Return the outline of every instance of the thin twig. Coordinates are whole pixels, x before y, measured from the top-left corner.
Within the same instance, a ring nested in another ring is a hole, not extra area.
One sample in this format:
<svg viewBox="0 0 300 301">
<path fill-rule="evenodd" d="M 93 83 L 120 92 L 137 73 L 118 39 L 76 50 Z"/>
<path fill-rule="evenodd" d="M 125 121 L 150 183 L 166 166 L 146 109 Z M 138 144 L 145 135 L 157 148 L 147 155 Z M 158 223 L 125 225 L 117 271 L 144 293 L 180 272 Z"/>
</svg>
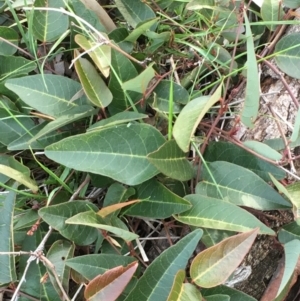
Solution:
<svg viewBox="0 0 300 301">
<path fill-rule="evenodd" d="M 85 179 L 80 185 L 71 197 L 68 202 L 70 202 L 76 199 L 80 193 L 84 186 L 88 184 L 90 180 L 91 179 L 89 175 L 87 175 Z"/>
<path fill-rule="evenodd" d="M 70 301 L 71 301 L 69 297 L 65 291 L 57 273 L 56 272 L 55 267 L 52 263 L 52 262 L 47 259 L 44 255 L 41 255 L 40 258 L 43 263 L 46 264 L 51 271 L 56 280 L 57 284 L 59 287 L 63 295 L 65 300 Z"/>
<path fill-rule="evenodd" d="M 50 225 L 48 231 L 36 249 L 32 254 L 27 261 L 27 263 L 22 276 L 14 293 L 11 299 L 11 301 L 16 301 L 18 297 L 20 289 L 24 281 L 25 282 L 26 281 L 25 278 L 30 265 L 34 260 L 37 260 L 38 261 L 43 252 L 45 245 L 45 244 L 49 237 L 52 232 L 52 228 Z"/>
</svg>

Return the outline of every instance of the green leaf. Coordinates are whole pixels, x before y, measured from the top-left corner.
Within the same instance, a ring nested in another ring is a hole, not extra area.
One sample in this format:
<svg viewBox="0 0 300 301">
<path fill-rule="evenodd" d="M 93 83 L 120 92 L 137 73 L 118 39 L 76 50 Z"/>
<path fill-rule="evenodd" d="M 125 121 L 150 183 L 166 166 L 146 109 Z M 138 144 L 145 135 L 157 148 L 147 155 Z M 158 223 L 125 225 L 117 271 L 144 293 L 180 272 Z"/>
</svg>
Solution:
<svg viewBox="0 0 300 301">
<path fill-rule="evenodd" d="M 2 38 L 0 41 L 0 55 L 5 55 L 3 56 L 12 55 L 17 51 L 17 47 L 12 46 L 14 45 L 18 46 L 18 39 L 19 41 L 18 33 L 13 29 L 6 26 L 0 26 L 0 37 Z M 6 42 L 7 40 L 9 43 L 9 44 Z"/>
<path fill-rule="evenodd" d="M 111 47 L 107 45 L 103 45 L 96 47 L 98 45 L 95 41 L 88 40 L 85 36 L 77 34 L 75 38 L 76 43 L 80 45 L 89 55 L 98 68 L 101 72 L 106 78 L 108 77 L 110 73 L 111 53 Z M 107 37 L 104 33 L 100 33 L 103 35 L 108 39 Z"/>
<path fill-rule="evenodd" d="M 98 231 L 94 228 L 86 226 L 78 225 L 69 225 L 65 223 L 67 219 L 79 213 L 92 210 L 91 208 L 96 211 L 99 209 L 91 203 L 83 201 L 74 201 L 72 202 L 64 203 L 47 207 L 44 207 L 39 210 L 39 216 L 47 223 L 55 229 L 60 232 L 61 235 L 68 239 L 72 240 L 75 244 L 82 245 L 88 245 L 94 242 L 98 235 Z"/>
<path fill-rule="evenodd" d="M 70 272 L 70 267 L 66 266 L 66 260 L 73 257 L 75 248 L 74 244 L 68 241 L 64 240 L 56 240 L 49 249 L 47 253 L 47 258 L 53 265 L 63 287 L 66 292 L 70 291 L 69 290 Z M 63 298 L 63 296 L 55 278 L 52 274 L 52 270 L 47 266 L 48 274 L 50 275 L 50 279 L 54 287 L 59 295 Z"/>
<path fill-rule="evenodd" d="M 47 271 L 45 265 L 40 262 L 39 264 L 32 262 L 29 267 L 27 271 L 27 275 L 26 280 L 22 284 L 20 291 L 29 295 L 36 298 L 36 299 L 45 301 L 62 300 L 52 285 L 51 281 L 41 282 L 42 277 L 44 277 Z M 21 247 L 22 251 L 27 251 L 29 252 L 36 249 L 41 241 L 44 233 L 42 233 L 39 227 L 36 232 L 31 236 L 26 235 Z M 21 275 L 23 275 L 26 264 L 27 264 L 28 256 L 21 256 L 18 267 Z M 28 301 L 28 299 L 22 296 L 18 299 Z"/>
<path fill-rule="evenodd" d="M 168 297 L 167 301 L 201 301 L 202 297 L 200 292 L 197 287 L 189 283 L 183 283 L 185 279 L 185 271 L 183 270 L 179 270 L 176 275 L 174 279 L 173 285 Z"/>
<path fill-rule="evenodd" d="M 135 43 L 138 38 L 147 31 L 155 24 L 158 22 L 158 18 L 154 18 L 154 19 L 147 20 L 143 22 L 138 24 L 136 28 L 130 32 L 130 34 L 126 37 L 125 41 Z"/>
<path fill-rule="evenodd" d="M 108 270 L 121 265 L 125 266 L 137 260 L 133 257 L 125 256 L 110 254 L 90 254 L 88 255 L 80 256 L 66 260 L 66 265 L 67 265 L 79 273 L 84 277 L 89 280 L 93 279 L 100 274 L 104 274 Z"/>
<path fill-rule="evenodd" d="M 273 31 L 277 28 L 276 21 L 280 21 L 283 20 L 284 12 L 280 3 L 278 3 L 278 0 L 265 0 L 262 2 L 261 11 L 261 16 L 264 21 L 267 21 L 274 22 L 275 24 L 269 25 L 265 25 L 272 31 Z"/>
<path fill-rule="evenodd" d="M 93 65 L 86 59 L 78 57 L 80 53 L 75 49 L 75 58 L 78 58 L 75 63 L 75 67 L 81 83 L 86 95 L 93 104 L 98 107 L 103 108 L 107 107 L 111 103 L 112 99 L 112 95 L 105 83 L 99 75 Z"/>
<path fill-rule="evenodd" d="M 156 151 L 148 155 L 148 158 L 151 163 L 156 166 L 157 169 L 164 174 L 169 177 L 181 181 L 186 181 L 191 179 L 194 175 L 194 171 L 191 165 L 187 159 L 185 154 L 178 146 L 175 140 L 171 140 L 166 142 Z"/>
<path fill-rule="evenodd" d="M 195 194 L 184 197 L 192 204 L 192 208 L 174 217 L 184 224 L 186 224 L 194 226 L 214 229 L 225 230 L 240 232 L 246 232 L 254 229 L 258 227 L 261 234 L 275 235 L 274 231 L 269 228 L 247 211 L 233 204 L 221 200 Z"/>
<path fill-rule="evenodd" d="M 82 88 L 78 82 L 63 76 L 48 74 L 42 75 L 38 75 L 28 76 L 20 78 L 10 79 L 6 81 L 5 86 L 19 96 L 26 104 L 39 111 L 45 114 L 52 116 L 56 118 L 67 114 L 67 112 L 73 108 L 87 103 L 86 96 L 81 96 L 73 101 L 74 96 L 78 95 Z"/>
<path fill-rule="evenodd" d="M 52 42 L 56 40 L 63 34 L 67 31 L 69 24 L 69 19 L 67 15 L 62 12 L 52 11 L 51 10 L 43 11 L 35 10 L 33 15 L 32 26 L 33 33 L 37 39 L 44 43 L 47 42 Z M 64 8 L 65 4 L 63 0 L 37 0 L 33 3 L 36 8 L 40 7 L 59 8 Z"/>
<path fill-rule="evenodd" d="M 215 245 L 225 239 L 235 234 L 235 231 L 221 230 L 205 228 L 203 230 L 203 235 L 201 240 L 206 247 L 210 247 Z"/>
<path fill-rule="evenodd" d="M 156 18 L 155 14 L 150 7 L 143 2 L 142 1 L 128 0 L 116 0 L 115 2 L 118 9 L 123 16 L 127 23 L 133 27 L 134 29 L 138 24 L 138 23 L 142 22 L 146 20 Z"/>
<path fill-rule="evenodd" d="M 44 150 L 47 157 L 68 167 L 78 170 L 90 172 L 107 176 L 128 185 L 136 185 L 146 181 L 160 172 L 147 160 L 147 155 L 155 150 L 166 141 L 163 137 L 154 127 L 144 124 L 135 124 L 131 125 L 121 125 L 110 128 L 106 128 L 100 131 L 95 131 L 80 135 L 70 137 L 49 146 Z"/>
<path fill-rule="evenodd" d="M 116 114 L 109 118 L 100 120 L 100 121 L 95 123 L 86 130 L 90 131 L 102 129 L 106 127 L 111 127 L 120 124 L 124 123 L 128 123 L 132 121 L 148 118 L 148 115 L 143 114 L 135 112 L 128 111 L 122 112 Z"/>
<path fill-rule="evenodd" d="M 31 149 L 43 149 L 47 146 L 65 138 L 69 137 L 71 135 L 80 133 L 80 129 L 74 129 L 69 127 L 67 128 L 60 129 L 60 131 L 54 131 L 44 135 L 39 139 L 35 141 L 31 142 L 29 142 L 32 138 L 33 136 L 37 134 L 49 123 L 44 122 L 38 125 L 37 125 L 30 129 L 28 133 L 25 133 L 20 137 L 10 143 L 7 147 L 8 150 L 13 150 L 11 151 L 29 149 L 29 145 Z"/>
<path fill-rule="evenodd" d="M 18 161 L 12 156 L 6 155 L 0 155 L 0 164 L 3 165 L 10 167 L 24 174 L 24 176 L 29 177 L 30 177 L 30 169 L 22 164 Z M 6 183 L 10 178 L 9 176 L 5 176 L 4 174 L 0 174 L 0 183 Z"/>
<path fill-rule="evenodd" d="M 299 200 L 300 194 L 300 183 L 298 182 L 296 182 L 292 184 L 286 187 L 285 187 L 288 193 L 289 200 L 290 200 L 293 205 L 293 213 L 295 218 L 298 219 L 300 216 L 300 198 Z"/>
<path fill-rule="evenodd" d="M 27 132 L 25 131 L 31 129 L 34 125 L 34 123 L 32 119 L 28 116 L 23 116 L 25 115 L 18 113 L 20 112 L 12 111 L 8 112 L 6 109 L 0 108 L 0 143 L 7 145 L 19 138 Z"/>
<path fill-rule="evenodd" d="M 254 172 L 260 177 L 266 181 L 270 181 L 269 173 L 273 175 L 277 179 L 283 179 L 285 176 L 285 172 L 277 167 L 263 160 L 241 148 L 234 144 L 227 142 L 223 141 L 215 142 L 211 141 L 208 145 L 204 154 L 205 160 L 210 162 L 217 161 L 225 161 L 241 166 Z"/>
<path fill-rule="evenodd" d="M 210 173 L 204 167 L 201 176 L 203 180 L 196 185 L 196 193 L 224 200 L 237 205 L 249 207 L 262 210 L 289 209 L 292 205 L 287 201 L 270 186 L 264 181 L 251 171 L 231 163 L 222 161 L 218 161 L 211 163 L 207 163 Z M 222 196 L 219 195 L 219 190 L 222 194 Z M 211 177 L 212 174 L 213 180 Z"/>
<path fill-rule="evenodd" d="M 249 296 L 242 292 L 232 288 L 223 285 L 207 289 L 205 288 L 201 289 L 202 294 L 204 297 L 211 296 L 217 294 L 229 295 L 230 297 L 230 301 L 257 301 L 256 299 L 250 296 Z"/>
<path fill-rule="evenodd" d="M 99 215 L 96 213 L 92 211 L 88 211 L 86 212 L 82 212 L 70 218 L 65 221 L 66 224 L 72 224 L 79 225 L 88 226 L 103 230 L 108 231 L 125 240 L 126 241 L 131 241 L 139 237 L 138 235 L 129 231 L 109 225 L 107 220 L 103 218 Z"/>
<path fill-rule="evenodd" d="M 294 78 L 300 79 L 300 64 L 299 66 L 300 58 L 299 51 L 300 37 L 300 33 L 292 33 L 285 36 L 279 40 L 276 44 L 274 53 L 276 53 L 275 60 L 279 68 L 285 73 L 290 76 Z"/>
<path fill-rule="evenodd" d="M 14 221 L 14 231 L 30 227 L 37 221 L 39 217 L 37 211 L 32 209 L 28 209 L 24 211 L 23 210 L 20 214 L 16 214 L 15 212 Z"/>
<path fill-rule="evenodd" d="M 300 136 L 299 138 L 300 126 L 300 109 L 298 109 L 298 110 L 295 121 L 294 126 L 293 132 L 292 133 L 292 137 L 291 135 L 290 139 L 293 143 L 297 142 L 298 139 L 299 141 Z M 291 144 L 290 147 L 292 147 Z M 284 147 L 285 149 L 285 146 Z"/>
<path fill-rule="evenodd" d="M 178 271 L 185 268 L 189 259 L 197 245 L 203 232 L 199 229 L 188 234 L 173 246 L 170 247 L 158 256 L 146 270 L 133 289 L 129 294 L 125 300 L 130 301 L 142 300 L 145 301 L 167 300 L 168 295 L 171 289 L 174 277 Z"/>
<path fill-rule="evenodd" d="M 279 231 L 278 235 L 278 239 L 282 245 L 289 242 L 293 240 L 300 240 L 300 229 L 299 220 L 292 222 L 283 226 Z"/>
<path fill-rule="evenodd" d="M 0 252 L 14 252 L 13 223 L 13 218 L 15 201 L 16 197 L 16 193 L 13 191 L 9 191 L 5 198 L 5 199 L 0 198 L 0 213 L 1 217 L 0 224 L 0 237 L 1 241 L 0 248 Z M 15 257 L 7 254 L 6 255 L 2 254 L 0 257 L 0 264 L 1 268 L 0 279 L 0 283 L 1 285 L 16 281 L 17 277 L 15 267 Z M 13 187 L 15 189 L 17 188 L 17 184 L 14 184 Z"/>
<path fill-rule="evenodd" d="M 144 217 L 159 219 L 163 219 L 169 217 L 173 214 L 179 213 L 189 209 L 191 206 L 189 202 L 173 193 L 162 184 L 155 179 L 152 179 L 136 187 L 136 197 L 142 201 L 131 206 L 122 213 L 126 215 Z"/>
<path fill-rule="evenodd" d="M 135 262 L 130 264 L 126 267 L 119 266 L 107 271 L 103 275 L 99 275 L 91 281 L 86 287 L 84 294 L 86 300 L 93 301 L 105 300 L 108 301 L 115 301 L 121 294 L 131 279 L 136 270 L 138 266 L 138 262 Z"/>
<path fill-rule="evenodd" d="M 220 99 L 221 95 L 222 85 L 220 85 L 213 95 L 209 96 L 202 96 L 192 100 L 185 106 L 179 115 L 175 122 L 173 129 L 173 135 L 177 143 L 181 149 L 186 153 L 189 149 L 189 145 L 193 135 L 198 125 L 204 116 L 210 108 L 212 106 Z"/>
<path fill-rule="evenodd" d="M 8 166 L 0 164 L 0 173 L 6 175 L 6 176 L 11 178 L 27 187 L 35 193 L 38 192 L 38 187 L 35 181 L 32 179 L 26 174 Z"/>
<path fill-rule="evenodd" d="M 138 93 L 144 94 L 145 93 L 149 83 L 154 77 L 155 75 L 155 71 L 153 68 L 154 63 L 152 63 L 136 77 L 125 82 L 123 82 L 123 89 L 126 90 L 130 91 L 134 91 Z"/>
<path fill-rule="evenodd" d="M 45 125 L 41 130 L 30 139 L 28 143 L 31 145 L 34 142 L 49 134 L 55 130 L 59 129 L 64 126 L 68 124 L 73 123 L 86 117 L 89 117 L 96 114 L 98 112 L 94 108 L 88 105 L 84 105 L 79 107 L 74 107 L 68 111 L 66 115 L 63 115 Z"/>
<path fill-rule="evenodd" d="M 111 66 L 115 71 L 111 75 L 108 87 L 113 95 L 113 101 L 108 108 L 110 113 L 115 114 L 127 110 L 130 106 L 129 100 L 128 100 L 122 85 L 122 83 L 130 80 L 138 76 L 138 73 L 133 64 L 130 60 L 120 53 L 118 51 L 112 50 L 112 55 Z M 138 101 L 142 95 L 135 92 L 129 91 L 128 93 L 132 100 L 134 102 Z M 119 82 L 118 78 L 120 79 L 121 83 Z"/>
<path fill-rule="evenodd" d="M 254 126 L 254 121 L 256 120 L 258 112 L 260 95 L 260 81 L 254 47 L 254 42 L 249 22 L 247 15 L 244 12 L 244 16 L 246 31 L 246 36 L 247 40 L 246 44 L 247 54 L 247 64 L 246 62 L 247 70 L 247 76 L 245 96 L 245 101 L 243 109 L 241 115 L 242 113 L 241 119 L 244 124 L 248 127 L 253 128 Z"/>
<path fill-rule="evenodd" d="M 277 299 L 287 288 L 294 273 L 297 263 L 299 259 L 300 251 L 300 241 L 298 240 L 292 240 L 284 245 L 285 263 L 284 271 L 280 285 L 276 297 L 276 301 L 279 301 L 286 296 L 285 294 L 280 297 L 282 298 Z"/>
<path fill-rule="evenodd" d="M 234 271 L 240 264 L 248 252 L 254 241 L 258 233 L 258 229 L 254 229 L 254 230 L 231 237 L 214 246 L 207 249 L 198 254 L 193 260 L 190 269 L 190 274 L 193 281 L 195 283 L 199 286 L 208 288 L 216 286 L 225 282 Z"/>
<path fill-rule="evenodd" d="M 97 0 L 80 0 L 85 6 L 85 8 L 83 8 L 77 4 L 78 9 L 74 13 L 78 16 L 82 16 L 79 14 L 83 14 L 83 16 L 86 16 L 85 20 L 90 24 L 100 31 L 97 25 L 98 24 L 104 27 L 107 32 L 113 31 L 116 27 L 116 26 L 106 11 Z M 72 1 L 72 5 L 74 6 L 74 2 L 76 2 L 77 1 Z M 87 19 L 87 16 L 90 16 L 90 19 Z M 96 23 L 94 23 L 90 21 L 94 21 Z"/>
<path fill-rule="evenodd" d="M 282 155 L 267 145 L 263 143 L 256 141 L 252 141 L 248 140 L 250 141 L 246 141 L 242 143 L 248 148 L 265 157 L 275 161 L 278 161 L 282 159 Z"/>
<path fill-rule="evenodd" d="M 179 113 L 182 109 L 182 105 L 187 103 L 189 100 L 189 94 L 185 88 L 175 83 L 167 80 L 163 80 L 157 85 L 153 91 L 153 95 L 154 95 L 150 100 L 151 106 L 156 110 L 160 112 L 167 113 L 169 112 L 170 90 L 172 84 L 173 94 L 173 113 L 175 114 Z"/>
<path fill-rule="evenodd" d="M 11 77 L 17 77 L 23 75 L 25 75 L 32 71 L 36 68 L 36 63 L 32 61 L 26 59 L 22 57 L 10 56 L 6 56 L 0 55 L 0 81 L 7 79 Z"/>
<path fill-rule="evenodd" d="M 230 301 L 230 296 L 222 294 L 215 294 L 217 295 L 213 295 L 205 297 L 205 301 Z"/>
</svg>

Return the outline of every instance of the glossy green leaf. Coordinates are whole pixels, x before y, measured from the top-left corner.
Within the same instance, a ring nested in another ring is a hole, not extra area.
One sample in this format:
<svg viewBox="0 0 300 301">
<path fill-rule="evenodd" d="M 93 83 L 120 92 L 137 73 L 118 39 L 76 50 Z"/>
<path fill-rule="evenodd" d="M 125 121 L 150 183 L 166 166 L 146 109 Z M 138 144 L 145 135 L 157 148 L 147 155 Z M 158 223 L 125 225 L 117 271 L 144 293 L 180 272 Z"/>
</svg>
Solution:
<svg viewBox="0 0 300 301">
<path fill-rule="evenodd" d="M 193 260 L 190 269 L 190 274 L 193 282 L 202 287 L 210 288 L 216 286 L 225 282 L 228 278 L 240 264 L 248 252 L 254 241 L 258 233 L 258 229 L 254 229 L 254 230 L 231 237 L 214 246 L 207 249 L 198 254 Z"/>
<path fill-rule="evenodd" d="M 13 141 L 19 138 L 23 135 L 34 126 L 34 122 L 33 121 L 29 116 L 25 116 L 18 112 L 14 111 L 12 111 L 8 112 L 6 109 L 0 108 L 0 142 L 5 145 L 9 144 Z"/>
<path fill-rule="evenodd" d="M 69 290 L 70 274 L 70 267 L 66 265 L 66 260 L 73 257 L 75 248 L 74 244 L 68 241 L 64 240 L 56 240 L 49 249 L 47 253 L 47 258 L 53 265 L 63 287 L 66 292 L 70 291 Z M 54 276 L 52 275 L 52 271 L 48 266 L 48 272 L 50 276 L 51 281 L 58 294 L 63 298 L 63 296 Z"/>
<path fill-rule="evenodd" d="M 147 155 L 155 150 L 165 142 L 163 136 L 154 128 L 145 124 L 135 124 L 131 125 L 121 125 L 110 128 L 106 128 L 100 131 L 95 131 L 67 138 L 50 146 L 45 149 L 45 153 L 47 157 L 68 167 L 83 171 L 90 172 L 107 176 L 128 185 L 137 185 L 153 177 L 160 172 L 147 160 Z"/>
<path fill-rule="evenodd" d="M 244 124 L 248 127 L 253 128 L 254 126 L 254 121 L 256 120 L 258 112 L 260 95 L 260 80 L 257 63 L 256 59 L 254 46 L 254 42 L 249 22 L 247 15 L 244 12 L 245 28 L 246 26 L 247 61 L 246 65 L 247 67 L 247 76 L 245 96 L 245 101 L 243 109 L 241 115 L 241 119 Z"/>
<path fill-rule="evenodd" d="M 179 147 L 186 153 L 189 149 L 189 145 L 193 135 L 198 125 L 204 116 L 210 108 L 212 106 L 220 99 L 221 95 L 222 85 L 220 85 L 213 95 L 209 96 L 202 96 L 192 100 L 185 106 L 179 115 L 175 122 L 173 129 L 173 135 Z"/>
<path fill-rule="evenodd" d="M 80 225 L 92 227 L 106 231 L 108 231 L 125 240 L 126 241 L 131 241 L 139 237 L 138 235 L 129 231 L 109 225 L 107 220 L 106 220 L 96 213 L 92 211 L 88 211 L 86 212 L 82 212 L 70 218 L 65 221 L 66 224 Z"/>
<path fill-rule="evenodd" d="M 93 279 L 86 287 L 84 294 L 85 298 L 90 301 L 106 300 L 107 301 L 115 301 L 120 295 L 126 286 L 129 282 L 136 270 L 138 266 L 138 262 L 134 262 L 125 267 L 121 266 L 117 267 L 107 271 L 102 275 L 100 275 Z"/>
<path fill-rule="evenodd" d="M 89 55 L 98 68 L 101 72 L 106 78 L 108 77 L 110 73 L 111 53 L 111 47 L 107 45 L 101 45 L 97 47 L 97 43 L 93 41 L 89 40 L 84 36 L 79 34 L 75 36 L 75 39 L 76 43 L 80 45 Z M 103 35 L 108 39 L 106 35 L 104 33 L 100 33 Z"/>
<path fill-rule="evenodd" d="M 86 226 L 78 225 L 71 225 L 64 223 L 67 219 L 79 213 L 92 210 L 91 208 L 96 211 L 99 209 L 91 203 L 86 202 L 82 201 L 72 201 L 74 202 L 69 202 L 42 208 L 38 212 L 40 217 L 48 224 L 58 231 L 63 236 L 68 239 L 72 240 L 75 244 L 82 245 L 88 245 L 94 242 L 98 235 L 98 231 L 94 228 Z"/>
<path fill-rule="evenodd" d="M 174 217 L 178 220 L 183 223 L 194 226 L 215 229 L 226 230 L 240 232 L 246 232 L 258 227 L 261 234 L 275 235 L 274 231 L 269 228 L 247 211 L 233 204 L 221 200 L 195 194 L 184 197 L 193 205 L 191 209 L 182 213 Z"/>
<path fill-rule="evenodd" d="M 0 55 L 0 81 L 5 80 L 11 77 L 17 77 L 23 75 L 25 75 L 32 71 L 36 68 L 36 63 L 32 61 L 26 59 L 22 57 L 12 56 L 6 56 Z"/>
<path fill-rule="evenodd" d="M 242 143 L 248 148 L 252 150 L 266 158 L 276 161 L 278 161 L 282 159 L 282 155 L 267 145 L 258 141 L 251 141 L 249 140 Z"/>
<path fill-rule="evenodd" d="M 18 45 L 18 39 L 19 41 L 18 33 L 13 29 L 6 26 L 0 26 L 0 37 L 2 38 L 0 41 L 0 55 L 5 55 L 3 56 L 12 55 L 17 51 L 17 48 L 12 45 Z M 8 41 L 11 43 L 6 43 L 6 41 Z"/>
<path fill-rule="evenodd" d="M 124 90 L 128 91 L 132 91 L 143 94 L 145 93 L 149 83 L 154 77 L 155 75 L 155 71 L 153 68 L 154 63 L 152 63 L 136 77 L 127 81 L 122 84 Z"/>
<path fill-rule="evenodd" d="M 0 224 L 0 237 L 1 241 L 0 248 L 0 252 L 14 252 L 13 222 L 13 218 L 16 195 L 15 191 L 10 191 L 3 200 L 0 197 L 0 213 L 1 217 Z M 10 255 L 6 255 L 2 254 L 0 257 L 0 264 L 1 268 L 0 279 L 0 284 L 5 284 L 16 281 L 17 277 L 15 267 L 15 257 Z M 17 184 L 13 184 L 13 188 L 17 188 Z"/>
<path fill-rule="evenodd" d="M 79 83 L 66 77 L 49 74 L 40 75 L 26 76 L 26 77 L 10 79 L 6 81 L 5 86 L 16 94 L 28 105 L 42 113 L 52 116 L 56 118 L 64 115 L 73 108 L 87 103 L 86 96 L 81 96 L 73 101 L 74 96 L 78 95 L 82 88 Z"/>
<path fill-rule="evenodd" d="M 29 149 L 29 145 L 32 150 L 39 149 L 43 149 L 47 146 L 65 138 L 69 137 L 72 134 L 78 134 L 80 131 L 80 129 L 74 129 L 67 127 L 69 128 L 60 129 L 60 131 L 53 131 L 47 134 L 35 141 L 31 142 L 29 142 L 32 138 L 33 137 L 41 131 L 48 123 L 44 122 L 38 125 L 37 125 L 30 129 L 28 133 L 24 133 L 22 136 L 15 140 L 10 143 L 7 147 L 8 150 L 13 150 L 11 151 Z"/>
<path fill-rule="evenodd" d="M 152 301 L 163 300 L 167 300 L 167 298 L 172 286 L 174 277 L 178 271 L 185 268 L 189 259 L 197 245 L 203 232 L 199 229 L 188 234 L 173 246 L 170 247 L 157 257 L 146 270 L 133 289 L 129 294 L 125 300 L 127 301 L 146 300 Z"/>
<path fill-rule="evenodd" d="M 285 176 L 285 172 L 279 168 L 263 160 L 241 148 L 234 144 L 228 142 L 222 141 L 215 142 L 211 141 L 207 147 L 204 156 L 205 160 L 210 162 L 217 161 L 226 161 L 243 167 L 254 172 L 259 176 L 266 181 L 270 181 L 269 173 L 273 175 L 277 179 L 283 179 Z"/>
<path fill-rule="evenodd" d="M 33 33 L 37 39 L 43 42 L 52 42 L 56 40 L 63 34 L 67 31 L 69 24 L 69 19 L 67 15 L 62 12 L 52 11 L 50 10 L 44 11 L 35 10 L 33 15 L 32 26 Z M 66 6 L 63 0 L 35 0 L 34 5 L 36 8 L 40 7 L 63 8 Z"/>
<path fill-rule="evenodd" d="M 138 23 L 142 22 L 146 20 L 156 18 L 155 14 L 150 7 L 143 2 L 142 1 L 128 0 L 116 0 L 116 5 L 118 9 L 123 16 L 127 23 L 130 25 L 134 28 L 138 25 Z"/>
<path fill-rule="evenodd" d="M 219 294 L 226 295 L 230 296 L 230 301 L 257 301 L 256 299 L 242 292 L 232 288 L 223 285 L 212 288 L 206 289 L 205 288 L 201 289 L 202 295 L 205 297 L 214 295 Z"/>
<path fill-rule="evenodd" d="M 264 0 L 261 7 L 261 16 L 264 21 L 270 21 L 276 23 L 276 21 L 280 21 L 283 20 L 284 12 L 282 6 L 278 1 L 279 0 Z M 272 31 L 273 31 L 276 29 L 277 25 L 273 24 L 271 25 L 267 25 L 268 28 Z"/>
<path fill-rule="evenodd" d="M 133 257 L 110 254 L 90 254 L 88 255 L 80 256 L 66 260 L 66 265 L 67 265 L 79 273 L 84 277 L 89 280 L 93 279 L 97 276 L 104 273 L 110 269 L 121 265 L 125 266 L 137 260 Z"/>
<path fill-rule="evenodd" d="M 285 225 L 279 230 L 278 237 L 280 243 L 285 244 L 293 240 L 300 240 L 300 227 L 299 220 L 298 220 Z"/>
<path fill-rule="evenodd" d="M 109 118 L 100 120 L 100 121 L 95 123 L 86 130 L 90 131 L 102 129 L 106 127 L 111 127 L 120 124 L 124 123 L 128 123 L 132 121 L 139 120 L 149 117 L 147 115 L 135 112 L 127 111 L 123 112 L 121 112 L 116 114 Z"/>
<path fill-rule="evenodd" d="M 206 195 L 211 197 L 218 198 L 237 205 L 249 207 L 262 210 L 289 209 L 292 205 L 287 201 L 268 184 L 251 171 L 231 163 L 222 161 L 218 161 L 211 163 L 207 163 L 210 173 L 204 167 L 201 176 L 202 181 L 197 184 L 196 189 L 196 194 Z M 220 191 L 222 195 L 220 197 L 219 193 Z"/>
<path fill-rule="evenodd" d="M 300 79 L 300 63 L 299 65 L 300 60 L 299 49 L 300 39 L 300 35 L 297 31 L 297 33 L 292 33 L 285 36 L 279 40 L 276 44 L 274 52 L 279 54 L 275 55 L 275 60 L 279 68 L 285 73 L 290 76 L 294 78 Z"/>
<path fill-rule="evenodd" d="M 28 176 L 28 175 L 21 172 L 8 166 L 0 164 L 0 173 L 5 175 L 13 179 L 19 183 L 24 185 L 34 192 L 35 194 L 38 190 L 38 187 L 35 181 Z"/>
<path fill-rule="evenodd" d="M 194 171 L 191 165 L 187 159 L 185 154 L 178 146 L 175 140 L 171 140 L 166 142 L 156 151 L 148 155 L 148 158 L 151 163 L 156 166 L 159 171 L 169 177 L 181 181 L 186 181 L 191 179 L 194 175 Z"/>
<path fill-rule="evenodd" d="M 141 200 L 140 202 L 131 206 L 123 212 L 123 214 L 133 216 L 145 217 L 159 219 L 163 219 L 171 216 L 171 215 L 179 213 L 189 209 L 191 206 L 189 202 L 182 198 L 178 196 L 172 192 L 162 184 L 155 179 L 152 179 L 136 187 L 135 186 L 137 198 Z"/>
<path fill-rule="evenodd" d="M 59 129 L 68 124 L 73 123 L 86 117 L 89 117 L 96 114 L 98 112 L 94 108 L 88 105 L 84 105 L 79 107 L 74 107 L 68 111 L 66 115 L 63 115 L 50 122 L 44 126 L 41 130 L 30 139 L 28 143 L 31 145 L 34 142 L 41 139 L 43 137 L 58 129 Z"/>
<path fill-rule="evenodd" d="M 78 58 L 75 63 L 75 67 L 81 83 L 86 95 L 93 104 L 98 107 L 103 108 L 107 107 L 111 103 L 112 99 L 112 95 L 110 91 L 101 77 L 97 72 L 93 65 L 86 59 L 78 57 L 80 53 L 75 49 L 75 58 Z"/>
<path fill-rule="evenodd" d="M 284 271 L 280 285 L 276 297 L 280 296 L 290 283 L 291 277 L 293 277 L 294 272 L 299 259 L 300 251 L 300 241 L 298 240 L 292 240 L 284 245 L 285 263 Z M 276 299 L 277 301 L 281 300 L 286 296 L 281 296 L 281 298 L 280 299 Z"/>
</svg>

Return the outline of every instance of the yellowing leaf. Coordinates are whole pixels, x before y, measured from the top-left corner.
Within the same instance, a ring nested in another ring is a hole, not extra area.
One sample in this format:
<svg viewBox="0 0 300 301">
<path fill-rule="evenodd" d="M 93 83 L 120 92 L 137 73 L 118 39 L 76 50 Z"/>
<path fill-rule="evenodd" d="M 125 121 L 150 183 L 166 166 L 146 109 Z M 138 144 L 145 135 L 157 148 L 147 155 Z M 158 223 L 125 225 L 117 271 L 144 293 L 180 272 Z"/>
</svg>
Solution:
<svg viewBox="0 0 300 301">
<path fill-rule="evenodd" d="M 228 238 L 218 244 L 203 251 L 195 257 L 191 265 L 190 272 L 193 282 L 202 287 L 209 288 L 219 285 L 225 282 L 228 278 L 240 264 L 252 245 L 258 233 L 258 229 L 254 229 L 254 230 Z"/>
</svg>

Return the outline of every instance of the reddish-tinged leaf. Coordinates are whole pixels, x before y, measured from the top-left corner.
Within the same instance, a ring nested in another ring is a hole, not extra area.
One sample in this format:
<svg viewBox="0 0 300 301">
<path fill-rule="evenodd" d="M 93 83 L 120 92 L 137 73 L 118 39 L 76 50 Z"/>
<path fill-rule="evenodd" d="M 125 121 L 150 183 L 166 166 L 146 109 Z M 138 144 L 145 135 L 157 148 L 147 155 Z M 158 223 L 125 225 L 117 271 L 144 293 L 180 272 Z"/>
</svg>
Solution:
<svg viewBox="0 0 300 301">
<path fill-rule="evenodd" d="M 190 274 L 194 282 L 199 286 L 207 288 L 214 287 L 225 282 L 228 278 L 240 264 L 252 245 L 258 233 L 259 229 L 257 228 L 254 230 L 231 237 L 210 248 L 207 249 L 196 256 L 191 265 Z"/>
<path fill-rule="evenodd" d="M 97 214 L 101 216 L 101 217 L 105 217 L 110 214 L 116 211 L 132 204 L 140 202 L 140 200 L 131 200 L 131 201 L 120 203 L 105 207 L 98 211 Z"/>
<path fill-rule="evenodd" d="M 112 301 L 116 300 L 121 293 L 129 282 L 136 270 L 138 266 L 138 262 L 133 262 L 126 267 L 120 266 L 114 268 L 109 270 L 102 275 L 100 275 L 93 279 L 87 286 L 84 293 L 85 298 L 89 301 L 100 301 L 98 300 Z"/>
</svg>

